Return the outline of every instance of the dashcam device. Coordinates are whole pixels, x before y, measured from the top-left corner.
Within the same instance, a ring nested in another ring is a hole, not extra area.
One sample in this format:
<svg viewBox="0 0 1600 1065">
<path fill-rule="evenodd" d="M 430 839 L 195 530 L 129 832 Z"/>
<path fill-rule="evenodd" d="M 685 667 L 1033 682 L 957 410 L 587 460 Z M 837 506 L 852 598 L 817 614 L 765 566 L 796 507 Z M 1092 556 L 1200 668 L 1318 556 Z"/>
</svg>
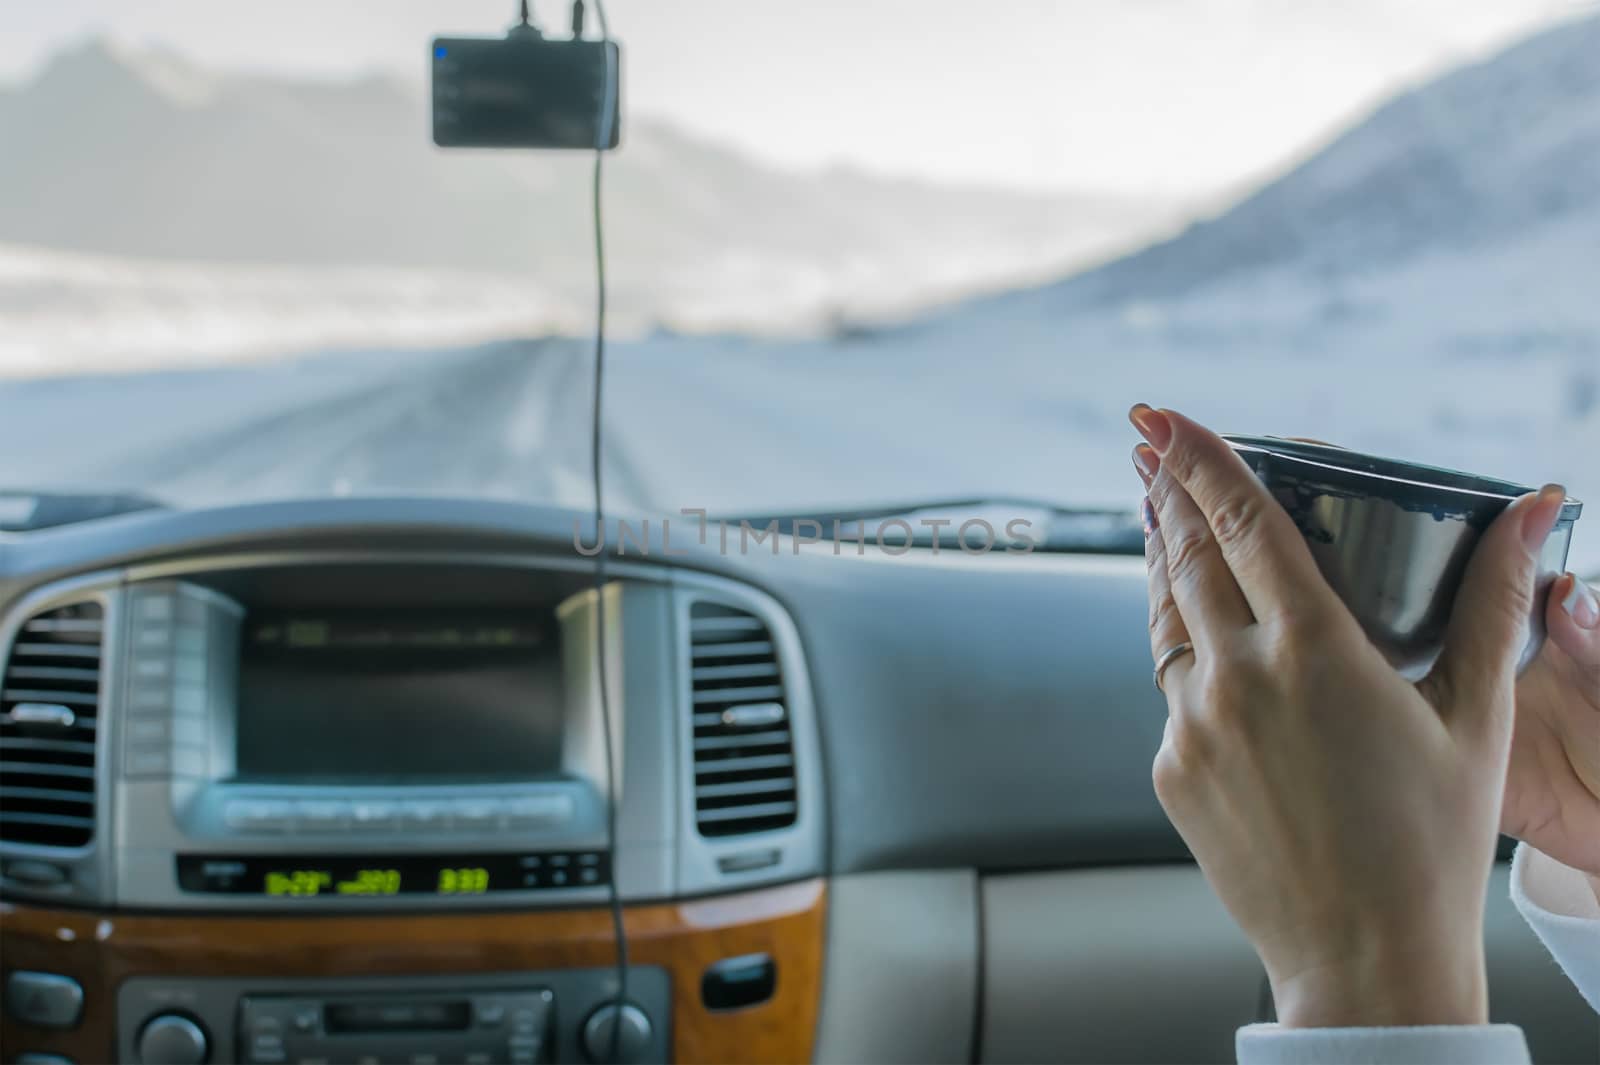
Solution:
<svg viewBox="0 0 1600 1065">
<path fill-rule="evenodd" d="M 616 149 L 620 138 L 620 52 L 616 42 L 546 38 L 535 32 L 515 32 L 503 38 L 439 37 L 432 41 L 432 120 L 434 144 L 443 148 L 522 148 L 582 150 Z"/>
</svg>

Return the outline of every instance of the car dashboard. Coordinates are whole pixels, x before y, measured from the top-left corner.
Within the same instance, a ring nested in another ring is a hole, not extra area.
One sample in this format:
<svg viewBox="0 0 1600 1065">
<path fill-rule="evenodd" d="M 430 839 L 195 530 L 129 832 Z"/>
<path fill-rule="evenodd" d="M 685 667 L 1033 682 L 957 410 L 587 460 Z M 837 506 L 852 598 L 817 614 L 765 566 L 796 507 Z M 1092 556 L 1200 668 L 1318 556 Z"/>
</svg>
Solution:
<svg viewBox="0 0 1600 1065">
<path fill-rule="evenodd" d="M 0 1056 L 40 1061 L 579 1061 L 603 1058 L 614 1033 L 628 1061 L 1230 1061 L 1234 1027 L 1272 1016 L 1261 968 L 1164 818 L 1148 783 L 1165 709 L 1149 682 L 1141 559 L 1125 557 L 882 549 L 779 537 L 733 549 L 703 535 L 607 546 L 603 592 L 596 590 L 593 527 L 576 511 L 492 501 L 341 499 L 137 513 L 0 538 L 0 957 L 6 987 Z M 1583 1060 L 1600 1052 L 1594 1019 L 1511 911 L 1497 870 L 1488 928 L 1495 1016 L 1525 1025 L 1537 1060 Z M 610 891 L 621 899 L 629 953 L 625 1009 L 618 1010 Z"/>
</svg>

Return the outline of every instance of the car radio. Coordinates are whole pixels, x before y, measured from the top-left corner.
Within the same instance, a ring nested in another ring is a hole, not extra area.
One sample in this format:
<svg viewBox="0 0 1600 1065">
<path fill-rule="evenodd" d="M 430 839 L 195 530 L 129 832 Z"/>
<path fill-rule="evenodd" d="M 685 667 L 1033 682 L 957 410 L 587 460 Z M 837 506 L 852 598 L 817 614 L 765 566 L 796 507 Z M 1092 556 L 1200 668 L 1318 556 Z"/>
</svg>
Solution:
<svg viewBox="0 0 1600 1065">
<path fill-rule="evenodd" d="M 276 556 L 213 556 L 88 575 L 35 590 L 0 618 L 1 670 L 38 672 L 41 639 L 68 640 L 77 659 L 100 658 L 98 671 L 46 669 L 26 685 L 28 719 L 0 725 L 8 765 L 25 757 L 38 794 L 76 789 L 71 818 L 31 797 L 6 798 L 6 822 L 26 828 L 0 839 L 0 894 L 14 900 L 164 911 L 340 912 L 599 905 L 610 899 L 651 900 L 791 879 L 819 868 L 820 766 L 795 633 L 780 607 L 735 584 L 618 565 L 606 589 L 607 679 L 614 697 L 612 772 L 608 773 L 595 632 L 597 593 L 586 561 L 512 556 L 327 551 Z M 607 798 L 615 795 L 615 844 L 607 830 Z"/>
<path fill-rule="evenodd" d="M 191 908 L 408 905 L 459 906 L 512 897 L 602 898 L 613 867 L 604 832 L 605 776 L 582 683 L 566 684 L 566 656 L 583 644 L 567 627 L 583 598 L 525 608 L 329 609 L 313 604 L 253 608 L 195 583 L 158 582 L 135 585 L 126 595 L 130 630 L 121 770 L 119 900 L 127 904 L 183 903 Z"/>
</svg>

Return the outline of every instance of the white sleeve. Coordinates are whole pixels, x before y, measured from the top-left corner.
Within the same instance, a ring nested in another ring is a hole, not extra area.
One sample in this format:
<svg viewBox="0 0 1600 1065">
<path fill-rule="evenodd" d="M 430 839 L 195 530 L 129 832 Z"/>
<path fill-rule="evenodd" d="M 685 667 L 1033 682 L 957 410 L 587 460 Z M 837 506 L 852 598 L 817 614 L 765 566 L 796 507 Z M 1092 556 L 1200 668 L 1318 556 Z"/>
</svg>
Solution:
<svg viewBox="0 0 1600 1065">
<path fill-rule="evenodd" d="M 1236 1053 L 1239 1065 L 1458 1065 L 1525 1065 L 1531 1060 L 1522 1030 L 1514 1025 L 1318 1028 L 1290 1029 L 1274 1024 L 1255 1024 L 1240 1028 L 1236 1035 Z"/>
<path fill-rule="evenodd" d="M 1593 1008 L 1600 1012 L 1600 901 L 1589 879 L 1580 871 L 1566 866 L 1525 844 L 1518 847 L 1512 865 L 1511 892 L 1513 903 L 1571 981 Z"/>
</svg>

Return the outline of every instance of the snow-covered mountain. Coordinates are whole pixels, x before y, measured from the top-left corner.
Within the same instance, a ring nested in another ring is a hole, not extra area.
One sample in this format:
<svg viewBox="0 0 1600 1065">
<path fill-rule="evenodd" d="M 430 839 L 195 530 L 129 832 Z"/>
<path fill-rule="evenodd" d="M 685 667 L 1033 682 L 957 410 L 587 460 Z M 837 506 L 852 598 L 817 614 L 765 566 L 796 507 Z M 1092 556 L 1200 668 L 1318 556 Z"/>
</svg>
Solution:
<svg viewBox="0 0 1600 1065">
<path fill-rule="evenodd" d="M 1560 481 L 1592 505 L 1575 549 L 1591 569 L 1600 564 L 1600 462 L 1600 68 L 1600 16 L 1564 23 L 1390 100 L 1280 177 L 1216 217 L 1139 252 L 1059 281 L 948 307 L 876 342 L 968 367 L 961 410 L 983 409 L 1026 380 L 1026 414 L 1006 422 L 1010 432 L 1053 451 L 1072 494 L 1107 499 L 1124 481 L 1125 441 L 1115 432 L 1129 403 L 1139 400 L 1179 407 L 1232 431 L 1308 436 L 1533 483 Z"/>
<path fill-rule="evenodd" d="M 578 153 L 443 153 L 430 145 L 426 102 L 415 87 L 386 79 L 304 84 L 216 73 L 176 56 L 94 40 L 54 57 L 29 83 L 0 93 L 0 243 L 116 258 L 116 268 L 138 270 L 150 260 L 206 264 L 225 287 L 236 264 L 520 278 L 555 305 L 586 313 L 590 288 L 589 159 Z M 629 121 L 607 173 L 608 264 L 620 320 L 680 327 L 786 327 L 803 320 L 904 310 L 964 291 L 1039 277 L 1132 245 L 1172 224 L 1173 205 L 1106 195 L 1035 195 L 981 188 L 949 188 L 841 171 L 789 174 L 654 121 Z"/>
<path fill-rule="evenodd" d="M 1557 25 L 1480 62 L 1466 66 L 1393 98 L 1357 121 L 1282 176 L 1217 216 L 1125 258 L 1046 286 L 1038 294 L 1060 308 L 1169 301 L 1209 286 L 1236 283 L 1247 275 L 1290 268 L 1325 282 L 1383 273 L 1430 254 L 1490 256 L 1536 230 L 1560 226 L 1593 226 L 1600 211 L 1600 16 Z"/>
</svg>

